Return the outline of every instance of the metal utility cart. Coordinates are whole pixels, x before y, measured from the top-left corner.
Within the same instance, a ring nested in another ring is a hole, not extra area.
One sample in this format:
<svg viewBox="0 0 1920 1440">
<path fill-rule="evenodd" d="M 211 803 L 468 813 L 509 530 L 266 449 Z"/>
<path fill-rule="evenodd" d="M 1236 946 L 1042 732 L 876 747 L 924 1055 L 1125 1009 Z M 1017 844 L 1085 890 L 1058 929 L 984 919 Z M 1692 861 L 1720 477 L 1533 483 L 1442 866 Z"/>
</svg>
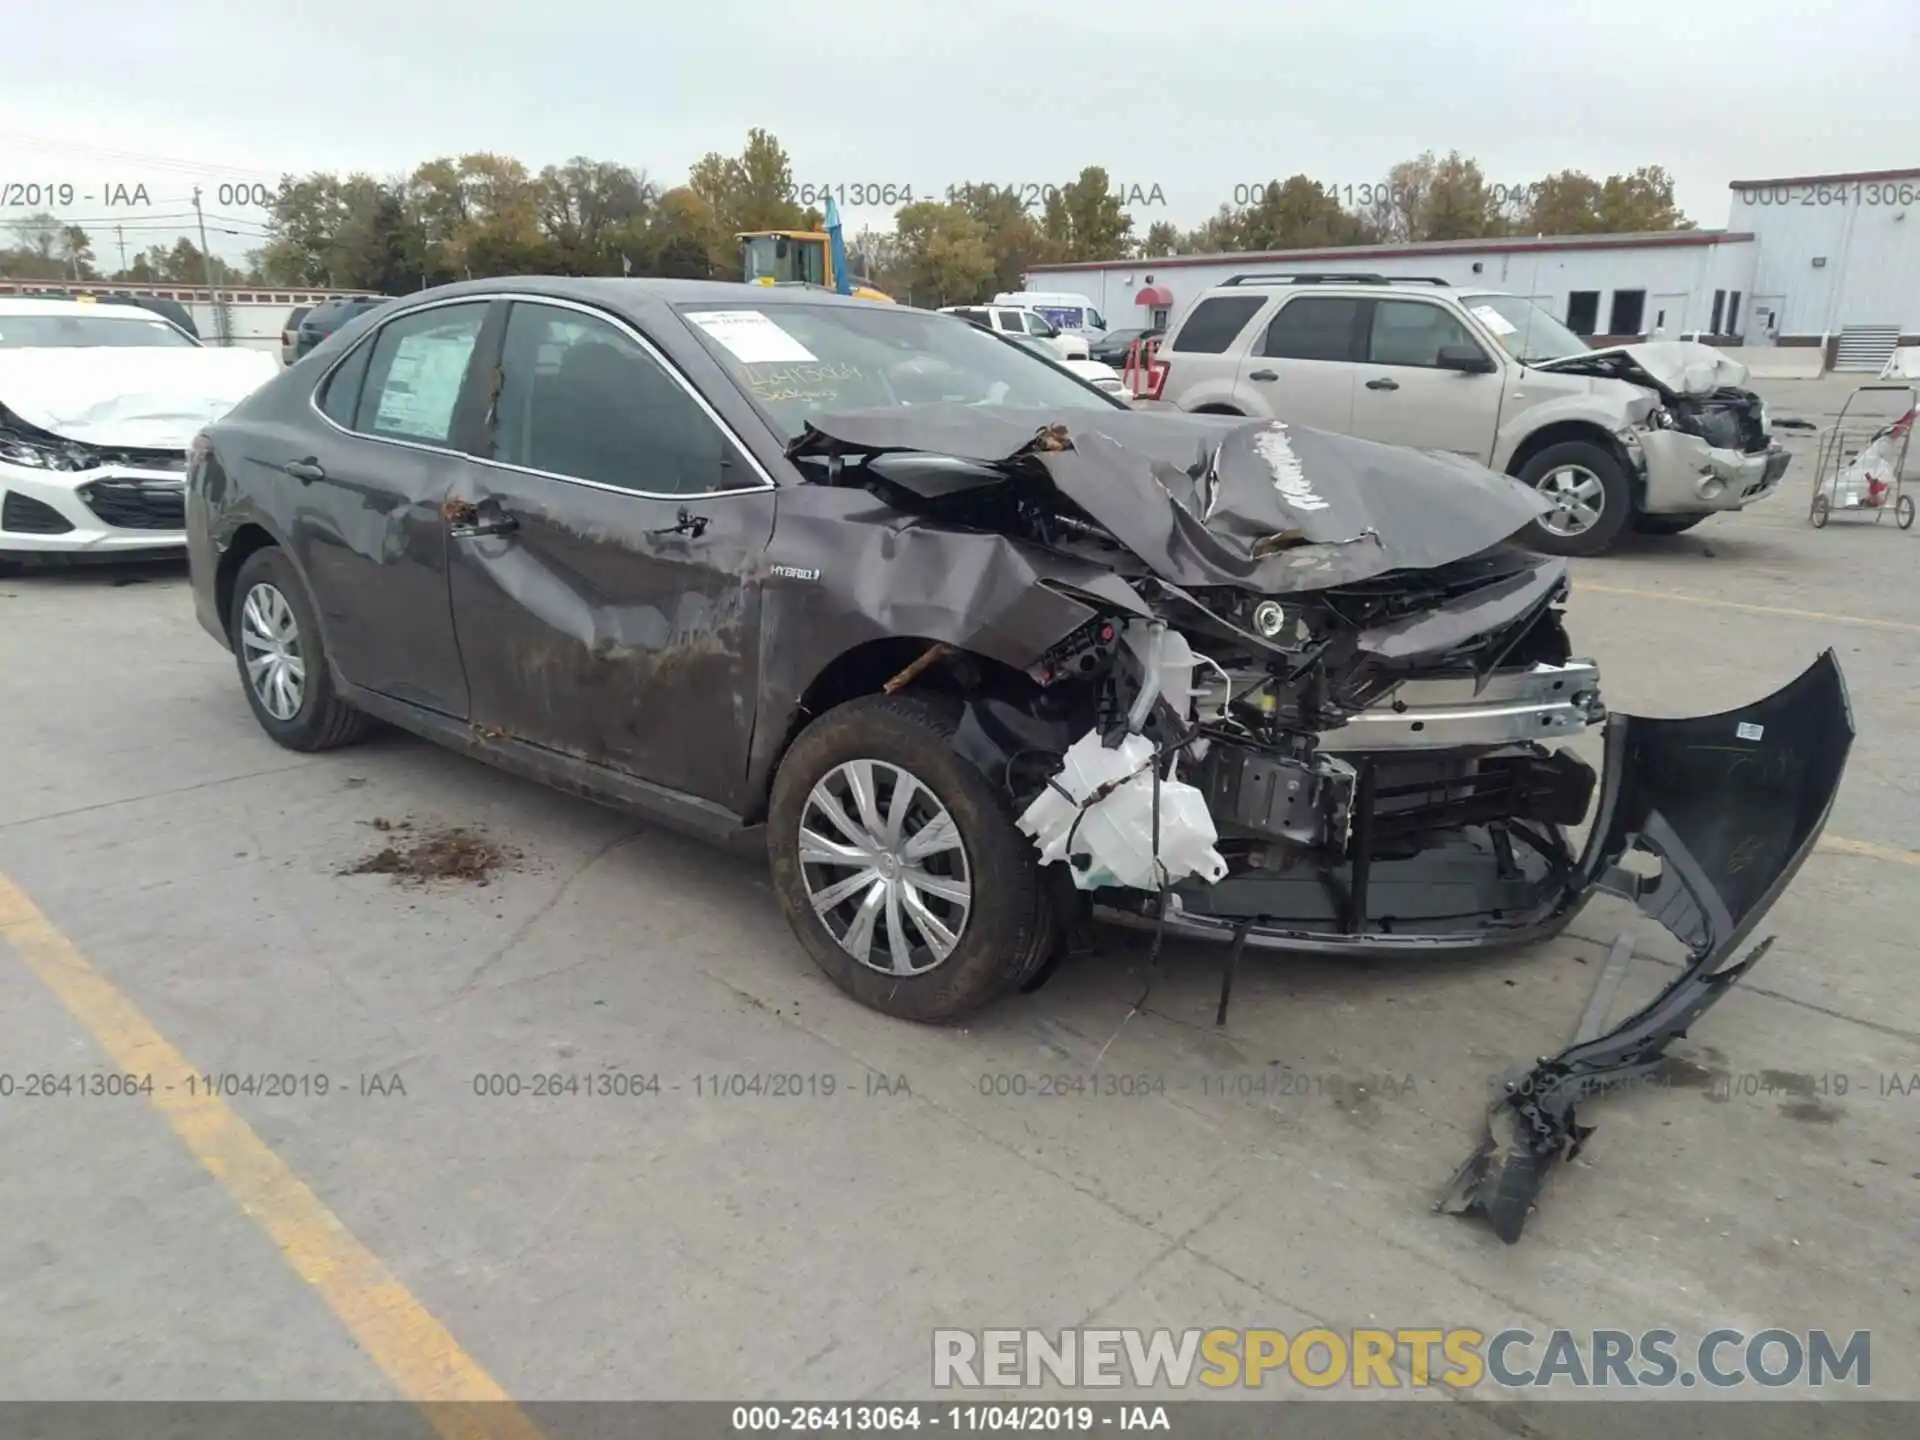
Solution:
<svg viewBox="0 0 1920 1440">
<path fill-rule="evenodd" d="M 1891 510 L 1900 529 L 1909 529 L 1914 522 L 1915 499 L 1904 491 L 1903 473 L 1912 429 L 1920 402 L 1920 390 L 1911 385 L 1871 384 L 1857 388 L 1844 404 L 1836 421 L 1821 434 L 1809 519 L 1815 528 L 1825 528 L 1833 513 L 1871 514 L 1875 524 Z"/>
</svg>

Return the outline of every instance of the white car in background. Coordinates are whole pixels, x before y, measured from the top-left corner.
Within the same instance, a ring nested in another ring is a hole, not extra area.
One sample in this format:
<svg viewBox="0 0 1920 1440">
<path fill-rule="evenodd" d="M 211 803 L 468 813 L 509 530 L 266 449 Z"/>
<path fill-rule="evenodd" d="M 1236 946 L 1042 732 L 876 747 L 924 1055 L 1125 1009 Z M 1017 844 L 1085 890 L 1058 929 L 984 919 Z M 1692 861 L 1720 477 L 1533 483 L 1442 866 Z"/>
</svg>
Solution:
<svg viewBox="0 0 1920 1440">
<path fill-rule="evenodd" d="M 975 305 L 942 307 L 941 313 L 954 314 L 976 325 L 1002 335 L 1035 337 L 1042 341 L 1062 359 L 1083 361 L 1090 359 L 1088 342 L 1084 337 L 1064 332 L 1036 311 L 1016 306 Z"/>
<path fill-rule="evenodd" d="M 124 558 L 184 552 L 184 478 L 188 448 L 197 432 L 280 371 L 274 356 L 262 351 L 206 347 L 173 323 L 141 308 L 64 300 L 0 298 L 0 563 L 37 558 Z"/>
<path fill-rule="evenodd" d="M 1034 336 L 1010 334 L 1005 337 L 1010 341 L 1028 348 L 1095 387 L 1130 404 L 1133 398 L 1126 388 L 1123 378 L 1113 367 L 1105 363 L 1088 359 L 1062 359 L 1044 339 Z"/>
</svg>

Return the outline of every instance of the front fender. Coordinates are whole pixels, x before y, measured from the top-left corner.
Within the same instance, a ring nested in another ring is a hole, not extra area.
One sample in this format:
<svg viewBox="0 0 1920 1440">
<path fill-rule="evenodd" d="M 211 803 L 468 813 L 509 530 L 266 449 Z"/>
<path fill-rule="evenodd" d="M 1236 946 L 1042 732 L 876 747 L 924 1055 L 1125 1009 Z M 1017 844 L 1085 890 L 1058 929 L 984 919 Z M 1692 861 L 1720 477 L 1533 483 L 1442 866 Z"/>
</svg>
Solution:
<svg viewBox="0 0 1920 1440">
<path fill-rule="evenodd" d="M 749 793 L 762 793 L 809 688 L 838 658 L 875 640 L 908 637 L 947 644 L 1023 671 L 1100 612 L 1151 613 L 1143 600 L 1111 569 L 1025 544 L 998 534 L 944 526 L 893 510 L 862 489 L 810 485 L 784 490 L 766 562 L 756 717 L 749 759 Z"/>
</svg>

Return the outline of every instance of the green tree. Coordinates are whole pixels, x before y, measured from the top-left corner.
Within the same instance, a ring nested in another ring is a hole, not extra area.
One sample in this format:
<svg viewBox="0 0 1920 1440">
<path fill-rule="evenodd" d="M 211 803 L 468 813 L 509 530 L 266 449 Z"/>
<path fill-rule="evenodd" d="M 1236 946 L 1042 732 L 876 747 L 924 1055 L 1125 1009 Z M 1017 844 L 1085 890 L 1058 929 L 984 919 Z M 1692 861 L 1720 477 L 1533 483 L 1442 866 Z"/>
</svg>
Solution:
<svg viewBox="0 0 1920 1440">
<path fill-rule="evenodd" d="M 1598 211 L 1608 233 L 1652 231 L 1690 230 L 1696 228 L 1695 222 L 1686 216 L 1675 203 L 1673 179 L 1661 166 L 1648 166 L 1623 174 L 1609 175 L 1602 184 Z"/>
<path fill-rule="evenodd" d="M 1089 166 L 1075 180 L 1046 193 L 1040 225 L 1041 232 L 1055 260 L 1098 261 L 1125 257 L 1132 244 L 1132 219 L 1123 211 L 1119 197 L 1113 194 L 1108 174 L 1102 167 Z"/>
<path fill-rule="evenodd" d="M 1058 251 L 1014 192 L 989 182 L 960 186 L 950 198 L 984 226 L 987 247 L 994 260 L 994 274 L 983 290 L 988 294 L 1021 289 L 1023 276 L 1032 266 L 1057 257 Z"/>
<path fill-rule="evenodd" d="M 1166 221 L 1157 221 L 1150 225 L 1140 245 L 1140 255 L 1147 258 L 1175 255 L 1181 253 L 1182 233 L 1176 225 Z"/>
<path fill-rule="evenodd" d="M 1235 237 L 1238 248 L 1249 250 L 1331 247 L 1364 243 L 1371 238 L 1364 220 L 1343 208 L 1337 199 L 1306 174 L 1297 174 L 1286 180 L 1269 182 L 1256 202 L 1239 212 Z"/>
<path fill-rule="evenodd" d="M 750 231 L 817 228 L 823 222 L 818 213 L 806 210 L 793 200 L 792 166 L 786 152 L 770 132 L 757 128 L 750 130 L 745 147 L 737 158 L 711 152 L 694 163 L 686 187 L 706 203 L 715 218 L 711 264 L 716 277 L 739 279 L 741 272 L 736 234 Z"/>
<path fill-rule="evenodd" d="M 952 203 L 920 202 L 901 208 L 895 220 L 910 303 L 931 307 L 976 300 L 995 275 L 995 259 L 988 246 L 987 227 L 957 201 Z"/>
</svg>

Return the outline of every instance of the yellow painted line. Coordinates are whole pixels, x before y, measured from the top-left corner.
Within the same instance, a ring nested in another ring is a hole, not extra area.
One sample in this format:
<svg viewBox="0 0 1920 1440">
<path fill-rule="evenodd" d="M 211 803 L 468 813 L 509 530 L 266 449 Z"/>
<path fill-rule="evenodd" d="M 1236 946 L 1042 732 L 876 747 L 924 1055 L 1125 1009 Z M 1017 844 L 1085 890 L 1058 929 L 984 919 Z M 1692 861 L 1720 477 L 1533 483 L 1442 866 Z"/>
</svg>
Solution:
<svg viewBox="0 0 1920 1440">
<path fill-rule="evenodd" d="M 541 1433 L 493 1378 L 225 1101 L 189 1084 L 196 1070 L 6 876 L 0 874 L 0 938 L 4 938 L 125 1073 L 153 1078 L 151 1102 L 237 1205 L 269 1235 L 293 1270 L 312 1287 L 406 1398 L 418 1404 L 441 1440 L 542 1440 Z"/>
<path fill-rule="evenodd" d="M 1913 866 L 1920 866 L 1920 851 L 1899 849 L 1874 842 L 1852 839 L 1846 837 L 1823 834 L 1815 848 L 1822 852 L 1857 856 Z"/>
<path fill-rule="evenodd" d="M 1920 624 L 1859 616 L 1742 602 L 1688 594 L 1609 585 L 1576 580 L 1573 589 L 1575 598 L 1584 592 L 1700 605 L 1764 615 L 1841 624 L 1920 635 Z"/>
</svg>

